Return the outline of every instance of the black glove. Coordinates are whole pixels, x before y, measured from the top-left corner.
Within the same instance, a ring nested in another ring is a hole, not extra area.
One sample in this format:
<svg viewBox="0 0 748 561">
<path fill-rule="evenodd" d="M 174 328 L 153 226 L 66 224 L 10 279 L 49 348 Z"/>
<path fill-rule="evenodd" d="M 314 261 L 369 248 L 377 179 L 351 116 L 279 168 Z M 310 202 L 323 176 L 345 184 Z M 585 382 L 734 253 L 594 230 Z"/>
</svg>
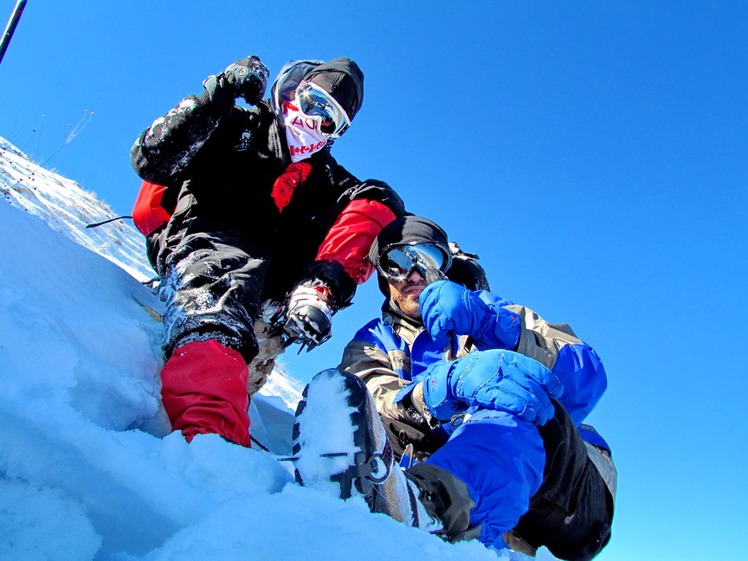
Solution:
<svg viewBox="0 0 748 561">
<path fill-rule="evenodd" d="M 249 104 L 255 105 L 264 97 L 270 72 L 257 56 L 253 55 L 233 63 L 222 72 L 208 77 L 203 84 L 213 102 L 225 106 L 233 106 L 234 100 L 238 97 L 242 97 Z"/>
<path fill-rule="evenodd" d="M 321 344 L 330 338 L 332 318 L 334 310 L 329 289 L 322 281 L 312 280 L 300 284 L 293 290 L 288 299 L 285 331 L 295 340 L 307 346 L 309 350 Z"/>
</svg>

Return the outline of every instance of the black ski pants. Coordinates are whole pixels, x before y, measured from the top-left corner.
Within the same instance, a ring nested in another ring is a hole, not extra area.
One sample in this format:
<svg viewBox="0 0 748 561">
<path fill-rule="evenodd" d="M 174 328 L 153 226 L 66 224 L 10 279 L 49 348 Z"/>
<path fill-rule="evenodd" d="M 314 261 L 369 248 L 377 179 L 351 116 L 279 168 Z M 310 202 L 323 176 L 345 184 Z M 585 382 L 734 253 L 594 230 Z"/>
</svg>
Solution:
<svg viewBox="0 0 748 561">
<path fill-rule="evenodd" d="M 241 234 L 230 232 L 199 232 L 185 235 L 168 258 L 160 287 L 161 298 L 166 301 L 164 349 L 167 359 L 175 348 L 192 341 L 214 340 L 239 351 L 248 363 L 257 353 L 257 344 L 254 333 L 254 323 L 260 308 L 269 261 L 269 252 L 257 244 L 249 244 Z"/>
</svg>

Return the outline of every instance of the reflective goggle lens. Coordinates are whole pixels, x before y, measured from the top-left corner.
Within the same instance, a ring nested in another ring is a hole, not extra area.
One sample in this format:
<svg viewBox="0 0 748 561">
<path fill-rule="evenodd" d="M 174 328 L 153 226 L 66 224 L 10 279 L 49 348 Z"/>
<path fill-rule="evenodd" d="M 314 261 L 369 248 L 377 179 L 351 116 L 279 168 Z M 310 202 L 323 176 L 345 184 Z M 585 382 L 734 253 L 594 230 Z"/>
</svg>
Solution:
<svg viewBox="0 0 748 561">
<path fill-rule="evenodd" d="M 320 88 L 311 83 L 307 83 L 300 86 L 297 92 L 297 101 L 300 111 L 305 115 L 312 117 L 321 117 L 322 121 L 321 126 L 321 131 L 326 134 L 339 136 L 349 126 L 350 122 L 347 115 L 334 98 Z"/>
<path fill-rule="evenodd" d="M 423 274 L 429 268 L 441 270 L 445 268 L 446 261 L 444 253 L 435 246 L 424 244 L 417 244 L 413 245 L 393 247 L 385 252 L 380 261 L 380 271 L 386 277 L 392 280 L 399 281 L 405 280 L 417 267 Z"/>
</svg>

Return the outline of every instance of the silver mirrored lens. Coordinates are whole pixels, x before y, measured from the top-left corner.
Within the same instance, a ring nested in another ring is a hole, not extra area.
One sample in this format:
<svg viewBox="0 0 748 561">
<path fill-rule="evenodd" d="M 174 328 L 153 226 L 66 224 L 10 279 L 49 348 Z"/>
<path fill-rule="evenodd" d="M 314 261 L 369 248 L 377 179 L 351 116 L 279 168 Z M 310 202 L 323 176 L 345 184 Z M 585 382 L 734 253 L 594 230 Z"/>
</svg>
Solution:
<svg viewBox="0 0 748 561">
<path fill-rule="evenodd" d="M 415 264 L 415 260 L 412 255 L 406 253 L 400 248 L 393 248 L 385 253 L 380 262 L 380 271 L 387 277 L 396 280 L 402 280 L 407 277 L 412 270 Z"/>
<path fill-rule="evenodd" d="M 393 247 L 385 252 L 380 261 L 379 270 L 387 279 L 398 282 L 404 280 L 416 269 L 424 276 L 429 268 L 443 270 L 445 263 L 445 254 L 435 246 L 424 244 L 416 244 L 414 245 Z"/>
<path fill-rule="evenodd" d="M 431 267 L 442 270 L 445 262 L 445 257 L 443 252 L 433 245 L 421 244 L 415 244 L 417 245 L 407 246 L 406 251 L 414 252 L 417 256 L 417 259 L 422 260 Z"/>
<path fill-rule="evenodd" d="M 301 86 L 297 92 L 297 101 L 301 112 L 307 116 L 316 117 L 321 117 L 322 121 L 321 126 L 321 131 L 327 134 L 340 134 L 348 126 L 348 121 L 347 117 L 331 96 L 319 88 L 316 87 L 312 84 L 308 83 Z"/>
</svg>

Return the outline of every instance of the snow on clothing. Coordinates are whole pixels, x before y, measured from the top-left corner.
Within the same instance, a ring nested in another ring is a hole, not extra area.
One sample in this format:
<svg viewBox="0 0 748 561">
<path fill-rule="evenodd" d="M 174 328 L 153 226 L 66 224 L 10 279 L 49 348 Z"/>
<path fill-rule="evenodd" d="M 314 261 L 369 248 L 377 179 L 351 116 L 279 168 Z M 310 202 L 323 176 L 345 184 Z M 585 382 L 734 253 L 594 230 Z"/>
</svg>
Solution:
<svg viewBox="0 0 748 561">
<path fill-rule="evenodd" d="M 521 551 L 544 545 L 564 559 L 590 559 L 608 542 L 612 512 L 612 497 L 587 455 L 587 447 L 575 428 L 593 408 L 606 388 L 606 375 L 594 350 L 574 336 L 568 325 L 549 324 L 528 308 L 513 305 L 484 290 L 477 292 L 491 313 L 492 325 L 485 340 L 475 343 L 462 336 L 447 349 L 439 348 L 420 324 L 403 315 L 390 301 L 385 303 L 382 319 L 375 319 L 359 330 L 345 350 L 340 368 L 359 375 L 372 393 L 397 455 L 423 462 L 407 470 L 418 472 L 421 466 L 437 466 L 456 476 L 466 483 L 475 504 L 470 505 L 470 525 L 480 527 L 480 541 L 502 548 L 508 539 L 512 547 Z M 463 358 L 477 347 L 513 350 L 540 361 L 562 380 L 564 388 L 552 420 L 540 428 L 509 413 L 472 408 L 458 427 L 435 420 L 424 400 L 421 379 L 429 365 L 442 361 Z M 564 524 L 564 519 L 576 511 L 573 524 Z M 568 550 L 568 541 L 575 541 L 575 551 Z"/>
<path fill-rule="evenodd" d="M 208 91 L 198 96 L 189 96 L 144 131 L 133 147 L 130 161 L 145 183 L 136 207 L 136 223 L 147 236 L 148 256 L 162 280 L 162 296 L 167 300 L 164 350 L 169 359 L 164 367 L 162 396 L 174 429 L 181 429 L 188 439 L 198 433 L 217 433 L 237 443 L 249 445 L 246 387 L 257 388 L 245 365 L 258 353 L 255 326 L 264 301 L 282 302 L 294 287 L 306 279 L 320 279 L 330 288 L 334 310 L 350 304 L 357 286 L 374 272 L 366 257 L 370 245 L 383 226 L 405 211 L 401 199 L 386 183 L 372 180 L 362 182 L 335 161 L 328 146 L 302 162 L 292 163 L 283 125 L 268 100 L 249 107 L 213 101 Z M 337 59 L 315 67 L 315 72 L 326 70 L 331 94 L 336 86 L 349 97 L 347 104 L 341 102 L 353 116 L 363 97 L 363 76 L 351 60 Z"/>
</svg>

